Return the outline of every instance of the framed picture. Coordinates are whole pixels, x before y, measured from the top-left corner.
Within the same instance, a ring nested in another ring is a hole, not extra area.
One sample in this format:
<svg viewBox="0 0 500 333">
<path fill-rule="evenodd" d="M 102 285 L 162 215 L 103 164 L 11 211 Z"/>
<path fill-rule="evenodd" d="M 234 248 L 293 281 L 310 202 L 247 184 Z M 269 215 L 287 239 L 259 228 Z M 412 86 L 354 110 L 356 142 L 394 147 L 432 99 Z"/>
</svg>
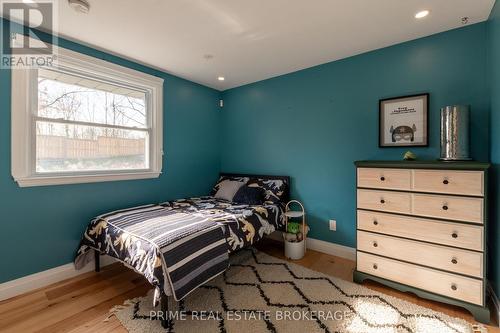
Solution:
<svg viewBox="0 0 500 333">
<path fill-rule="evenodd" d="M 385 99 L 379 101 L 379 147 L 405 147 L 428 146 L 428 121 L 429 99 L 429 93 Z"/>
</svg>

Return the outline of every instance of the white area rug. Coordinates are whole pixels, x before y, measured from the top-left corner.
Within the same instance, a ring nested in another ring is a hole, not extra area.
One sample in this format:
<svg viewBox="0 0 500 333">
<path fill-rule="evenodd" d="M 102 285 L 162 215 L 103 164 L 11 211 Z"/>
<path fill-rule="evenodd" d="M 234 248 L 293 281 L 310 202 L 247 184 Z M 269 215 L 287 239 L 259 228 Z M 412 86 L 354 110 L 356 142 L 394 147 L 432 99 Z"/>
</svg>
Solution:
<svg viewBox="0 0 500 333">
<path fill-rule="evenodd" d="M 172 319 L 170 329 L 163 329 L 153 311 L 160 311 L 159 307 L 152 309 L 152 295 L 128 301 L 129 306 L 115 309 L 116 316 L 129 332 L 194 332 L 198 333 L 227 332 L 279 332 L 306 333 L 327 332 L 386 333 L 401 332 L 458 333 L 473 332 L 472 326 L 464 320 L 451 317 L 399 299 L 376 292 L 356 284 L 325 275 L 253 250 L 243 250 L 231 257 L 231 268 L 224 274 L 198 289 L 178 304 L 171 301 L 169 308 Z"/>
</svg>

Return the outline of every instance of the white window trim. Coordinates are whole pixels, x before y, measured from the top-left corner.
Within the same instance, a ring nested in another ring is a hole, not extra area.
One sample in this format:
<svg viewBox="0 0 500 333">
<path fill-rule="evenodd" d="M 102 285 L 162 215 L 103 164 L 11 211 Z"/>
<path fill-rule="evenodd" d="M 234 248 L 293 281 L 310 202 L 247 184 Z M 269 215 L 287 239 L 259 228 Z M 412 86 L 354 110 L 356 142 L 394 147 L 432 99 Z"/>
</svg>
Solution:
<svg viewBox="0 0 500 333">
<path fill-rule="evenodd" d="M 33 165 L 34 152 L 35 148 L 32 138 L 33 111 L 37 104 L 37 69 L 12 69 L 11 90 L 12 103 L 11 108 L 11 171 L 14 179 L 20 187 L 70 184 L 156 178 L 161 174 L 163 154 L 163 79 L 128 68 L 66 49 L 54 46 L 57 50 L 57 67 L 73 71 L 82 71 L 97 78 L 118 82 L 142 89 L 148 92 L 146 102 L 151 108 L 150 122 L 151 130 L 149 145 L 150 164 L 147 170 L 108 171 L 75 173 L 43 174 L 36 174 Z"/>
</svg>

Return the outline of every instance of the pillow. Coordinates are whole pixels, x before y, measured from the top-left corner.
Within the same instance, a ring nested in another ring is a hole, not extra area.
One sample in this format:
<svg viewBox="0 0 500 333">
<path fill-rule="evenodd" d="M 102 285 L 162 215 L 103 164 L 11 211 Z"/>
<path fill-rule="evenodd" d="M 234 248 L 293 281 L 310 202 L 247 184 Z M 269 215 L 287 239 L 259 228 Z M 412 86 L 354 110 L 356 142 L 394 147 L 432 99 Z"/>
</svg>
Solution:
<svg viewBox="0 0 500 333">
<path fill-rule="evenodd" d="M 251 178 L 246 185 L 249 187 L 259 187 L 263 189 L 265 194 L 264 197 L 264 202 L 272 204 L 283 204 L 286 199 L 285 196 L 288 191 L 288 183 L 281 179 L 271 179 Z"/>
<path fill-rule="evenodd" d="M 242 186 L 236 193 L 232 201 L 238 203 L 250 205 L 262 205 L 264 200 L 264 196 L 265 192 L 263 188 L 259 187 L 254 187 Z"/>
<path fill-rule="evenodd" d="M 210 194 L 211 196 L 215 196 L 220 187 L 220 184 L 226 180 L 228 180 L 242 182 L 245 184 L 248 182 L 249 178 L 247 177 L 235 176 L 231 176 L 225 175 L 220 177 L 219 179 L 212 189 L 211 193 Z"/>
<path fill-rule="evenodd" d="M 233 199 L 238 190 L 245 184 L 244 182 L 228 180 L 224 180 L 218 184 L 218 190 L 215 194 L 214 197 L 218 199 L 221 199 L 229 201 L 233 201 Z"/>
</svg>

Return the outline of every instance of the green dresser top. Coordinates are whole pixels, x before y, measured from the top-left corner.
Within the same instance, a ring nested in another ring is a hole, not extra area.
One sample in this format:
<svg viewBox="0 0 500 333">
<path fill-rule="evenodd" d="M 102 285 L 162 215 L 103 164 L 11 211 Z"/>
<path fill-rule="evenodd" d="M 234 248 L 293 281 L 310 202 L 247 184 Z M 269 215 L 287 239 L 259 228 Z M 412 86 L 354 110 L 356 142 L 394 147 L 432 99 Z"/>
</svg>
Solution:
<svg viewBox="0 0 500 333">
<path fill-rule="evenodd" d="M 414 169 L 435 169 L 458 170 L 486 170 L 490 167 L 489 163 L 470 161 L 441 161 L 433 160 L 425 161 L 420 160 L 416 161 L 356 161 L 354 162 L 357 167 L 376 168 L 391 168 Z"/>
</svg>

